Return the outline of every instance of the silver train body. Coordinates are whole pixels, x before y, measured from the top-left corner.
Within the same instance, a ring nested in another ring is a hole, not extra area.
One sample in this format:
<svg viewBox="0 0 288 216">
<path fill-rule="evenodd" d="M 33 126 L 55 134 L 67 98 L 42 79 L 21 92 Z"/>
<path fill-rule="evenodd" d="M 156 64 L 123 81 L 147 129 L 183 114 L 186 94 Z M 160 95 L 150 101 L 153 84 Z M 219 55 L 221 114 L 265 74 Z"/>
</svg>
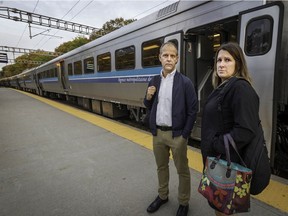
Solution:
<svg viewBox="0 0 288 216">
<path fill-rule="evenodd" d="M 274 166 L 276 151 L 278 117 L 280 112 L 287 112 L 288 92 L 288 2 L 247 1 L 179 1 L 150 15 L 52 60 L 38 67 L 25 71 L 19 75 L 1 80 L 2 84 L 48 96 L 61 97 L 71 100 L 89 110 L 113 118 L 128 115 L 140 122 L 146 113 L 143 101 L 148 81 L 155 75 L 160 73 L 161 66 L 158 60 L 159 47 L 163 42 L 171 40 L 175 41 L 178 47 L 180 58 L 177 67 L 179 71 L 189 77 L 193 82 L 198 93 L 199 107 L 197 120 L 191 138 L 200 139 L 202 107 L 212 89 L 211 78 L 215 50 L 221 43 L 229 41 L 237 41 L 244 50 L 249 70 L 252 76 L 254 86 L 260 98 L 260 113 L 271 160 L 271 166 Z"/>
</svg>

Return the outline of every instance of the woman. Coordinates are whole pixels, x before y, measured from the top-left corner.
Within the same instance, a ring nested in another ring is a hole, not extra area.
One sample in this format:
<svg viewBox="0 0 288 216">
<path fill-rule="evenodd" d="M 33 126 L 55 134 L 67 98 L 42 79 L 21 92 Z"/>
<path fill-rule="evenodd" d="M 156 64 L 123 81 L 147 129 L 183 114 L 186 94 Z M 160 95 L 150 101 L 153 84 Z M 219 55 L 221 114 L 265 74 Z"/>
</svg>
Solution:
<svg viewBox="0 0 288 216">
<path fill-rule="evenodd" d="M 214 70 L 212 80 L 214 90 L 209 96 L 203 111 L 201 137 L 201 151 L 204 164 L 205 166 L 206 157 L 209 156 L 214 157 L 220 154 L 223 159 L 226 159 L 224 143 L 223 138 L 223 134 L 230 133 L 236 144 L 240 155 L 254 137 L 260 122 L 259 117 L 259 98 L 255 91 L 251 85 L 251 80 L 248 72 L 246 62 L 242 50 L 238 44 L 229 42 L 220 46 L 215 55 Z M 231 81 L 228 92 L 223 97 L 221 103 L 221 108 L 219 111 L 219 95 L 221 90 Z M 230 148 L 230 156 L 232 162 L 239 162 L 239 158 L 233 149 Z M 210 206 L 215 209 L 215 214 L 219 216 L 226 215 L 219 212 L 213 204 L 209 203 Z M 231 79 L 233 77 L 238 77 L 237 81 L 231 82 L 235 78 Z"/>
</svg>

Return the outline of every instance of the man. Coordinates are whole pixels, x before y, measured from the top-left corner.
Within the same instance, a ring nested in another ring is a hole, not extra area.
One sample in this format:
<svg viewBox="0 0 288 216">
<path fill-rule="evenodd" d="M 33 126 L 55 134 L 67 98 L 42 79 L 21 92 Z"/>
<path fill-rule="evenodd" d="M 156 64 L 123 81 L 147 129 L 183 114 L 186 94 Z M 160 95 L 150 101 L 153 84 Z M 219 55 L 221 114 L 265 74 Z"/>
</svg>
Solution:
<svg viewBox="0 0 288 216">
<path fill-rule="evenodd" d="M 176 65 L 178 61 L 178 53 L 177 48 L 173 42 L 165 42 L 160 49 L 159 59 L 162 65 L 161 76 L 155 76 L 149 83 L 144 101 L 145 105 L 150 112 L 149 124 L 153 137 L 153 150 L 157 166 L 158 182 L 158 196 L 150 205 L 147 209 L 147 212 L 152 213 L 158 210 L 162 205 L 168 201 L 169 185 L 169 155 L 171 150 L 179 178 L 178 196 L 179 206 L 176 216 L 186 216 L 189 210 L 190 190 L 190 173 L 187 156 L 187 142 L 194 124 L 196 118 L 197 108 L 197 99 L 194 87 L 190 79 L 176 71 Z"/>
</svg>

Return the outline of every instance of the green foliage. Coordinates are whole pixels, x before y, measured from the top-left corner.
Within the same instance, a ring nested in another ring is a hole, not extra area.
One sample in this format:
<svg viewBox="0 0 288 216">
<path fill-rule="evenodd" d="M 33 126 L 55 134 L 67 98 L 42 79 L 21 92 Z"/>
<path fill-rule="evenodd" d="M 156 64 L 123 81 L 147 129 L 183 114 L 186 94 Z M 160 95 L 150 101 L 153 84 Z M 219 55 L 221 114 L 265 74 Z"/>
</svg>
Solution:
<svg viewBox="0 0 288 216">
<path fill-rule="evenodd" d="M 22 72 L 22 67 L 18 64 L 11 64 L 13 65 L 8 65 L 3 67 L 2 70 L 2 77 L 8 77 L 16 75 Z"/>
<path fill-rule="evenodd" d="M 117 18 L 113 20 L 107 21 L 102 27 L 102 29 L 100 29 L 97 31 L 91 33 L 89 38 L 91 41 L 96 39 L 109 33 L 120 28 L 133 22 L 137 20 L 135 19 L 131 19 L 125 20 L 121 17 L 122 18 Z"/>
<path fill-rule="evenodd" d="M 28 69 L 32 68 L 36 66 L 44 63 L 51 60 L 51 59 L 56 58 L 52 56 L 48 56 L 44 55 L 44 51 L 40 50 L 36 50 L 38 51 L 34 53 L 24 54 L 20 56 L 15 59 L 15 64 L 8 65 L 3 67 L 2 70 L 2 77 L 8 77 L 19 74 L 25 70 Z"/>
<path fill-rule="evenodd" d="M 66 42 L 62 44 L 56 48 L 55 47 L 55 52 L 65 53 L 77 48 L 89 42 L 89 39 L 88 39 L 83 36 L 77 36 L 77 37 L 70 41 Z"/>
<path fill-rule="evenodd" d="M 55 48 L 55 52 L 64 53 L 68 52 L 81 46 L 89 42 L 109 33 L 124 26 L 136 21 L 136 19 L 131 19 L 125 20 L 121 17 L 122 18 L 117 18 L 113 20 L 107 21 L 102 27 L 102 28 L 97 31 L 90 34 L 89 39 L 83 36 L 78 36 L 72 40 L 64 43 L 59 46 Z M 43 55 L 43 51 L 39 50 L 35 53 L 31 53 L 22 55 L 16 58 L 16 64 L 8 65 L 2 68 L 2 74 L 1 72 L 2 77 L 9 77 L 14 75 L 19 74 L 25 70 L 32 68 L 40 64 L 42 64 L 54 58 L 51 56 L 47 56 Z"/>
</svg>

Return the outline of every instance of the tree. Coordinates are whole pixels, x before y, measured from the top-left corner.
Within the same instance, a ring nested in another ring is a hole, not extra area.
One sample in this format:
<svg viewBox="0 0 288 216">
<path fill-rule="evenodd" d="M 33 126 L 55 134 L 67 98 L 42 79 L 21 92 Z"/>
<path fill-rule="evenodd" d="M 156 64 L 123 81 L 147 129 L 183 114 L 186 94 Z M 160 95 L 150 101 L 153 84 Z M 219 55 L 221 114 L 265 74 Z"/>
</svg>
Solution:
<svg viewBox="0 0 288 216">
<path fill-rule="evenodd" d="M 24 54 L 20 56 L 15 59 L 15 64 L 8 65 L 2 68 L 2 76 L 4 77 L 8 77 L 19 74 L 25 70 L 28 69 L 32 68 L 40 64 L 42 64 L 56 57 L 52 56 L 47 56 L 43 55 L 43 52 L 45 51 L 39 50 L 37 52 L 33 53 Z"/>
<path fill-rule="evenodd" d="M 79 36 L 77 37 L 72 40 L 61 44 L 61 45 L 56 48 L 55 47 L 55 52 L 65 53 L 77 48 L 89 42 L 89 39 L 88 39 L 83 36 Z"/>
<path fill-rule="evenodd" d="M 23 71 L 21 67 L 22 66 L 20 66 L 16 64 L 12 64 L 10 65 L 4 66 L 2 69 L 3 75 L 1 76 L 5 77 L 9 77 L 19 74 Z"/>
<path fill-rule="evenodd" d="M 97 31 L 91 33 L 89 38 L 91 41 L 96 39 L 113 31 L 118 29 L 135 21 L 137 20 L 135 19 L 131 19 L 125 20 L 121 17 L 113 20 L 107 21 L 102 27 L 102 29 L 100 29 Z"/>
<path fill-rule="evenodd" d="M 131 19 L 125 20 L 121 17 L 122 18 L 117 18 L 113 20 L 107 21 L 100 30 L 91 33 L 88 40 L 86 37 L 82 36 L 78 36 L 72 40 L 67 42 L 62 43 L 62 44 L 55 48 L 55 52 L 64 53 L 66 53 L 83 45 L 89 42 L 109 33 L 124 26 L 136 21 L 136 19 Z M 2 68 L 2 76 L 7 77 L 19 74 L 25 70 L 36 66 L 34 62 L 46 62 L 54 58 L 55 57 L 39 55 L 38 56 L 37 52 L 35 53 L 31 53 L 22 55 L 16 58 L 16 63 L 11 65 L 8 65 Z M 39 52 L 44 52 L 40 50 L 39 50 Z"/>
</svg>

